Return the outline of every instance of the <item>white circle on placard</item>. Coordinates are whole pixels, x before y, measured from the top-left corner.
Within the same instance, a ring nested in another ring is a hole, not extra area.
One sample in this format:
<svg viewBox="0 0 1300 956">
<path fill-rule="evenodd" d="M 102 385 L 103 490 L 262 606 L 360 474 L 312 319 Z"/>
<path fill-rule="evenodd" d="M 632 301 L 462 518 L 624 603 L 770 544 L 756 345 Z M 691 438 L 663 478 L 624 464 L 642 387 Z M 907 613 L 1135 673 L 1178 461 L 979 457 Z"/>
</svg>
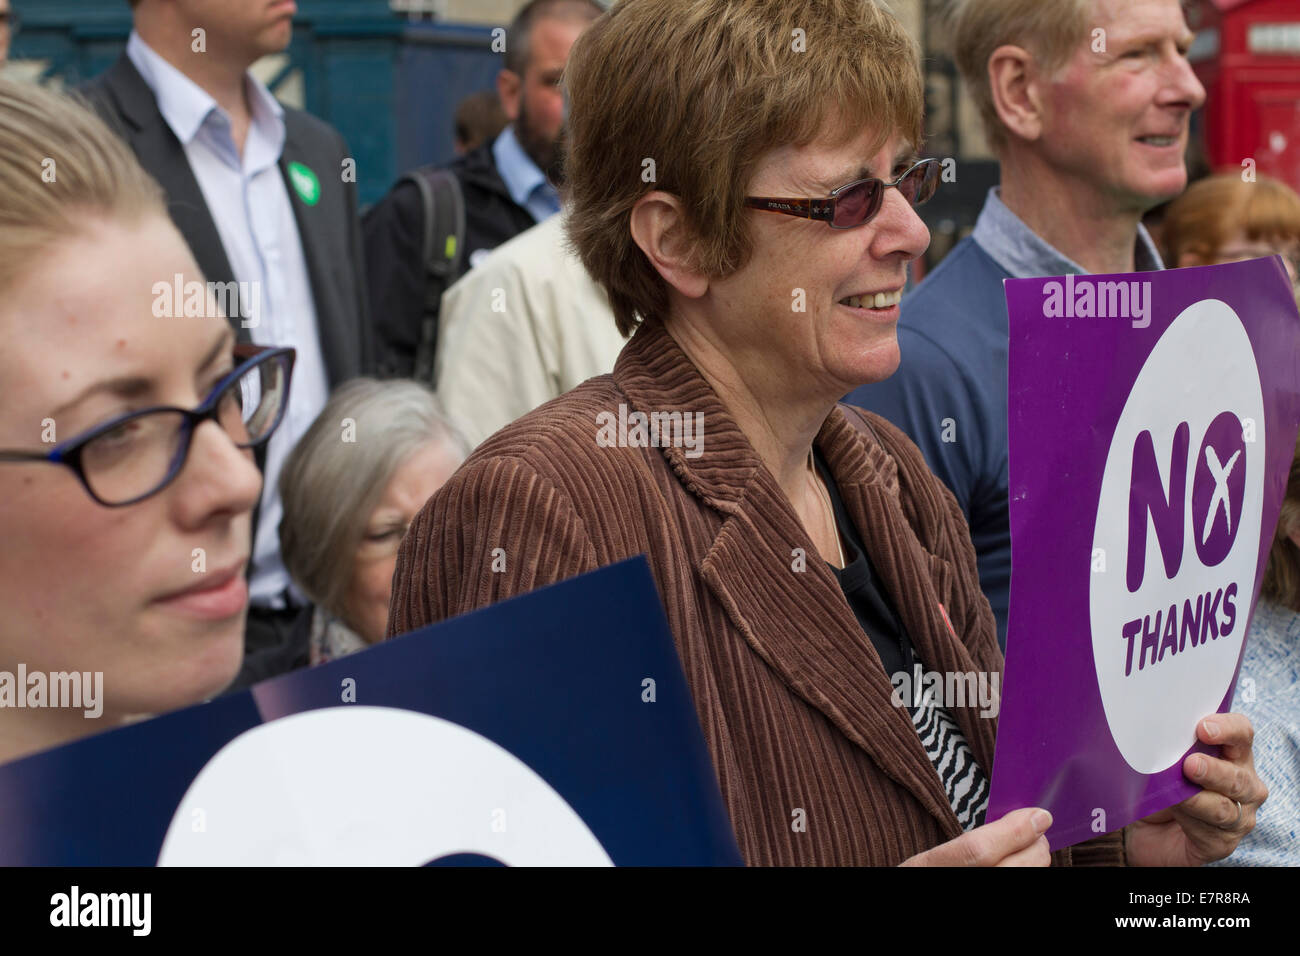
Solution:
<svg viewBox="0 0 1300 956">
<path fill-rule="evenodd" d="M 493 741 L 450 721 L 409 710 L 355 705 L 314 710 L 274 720 L 241 734 L 222 748 L 197 775 L 175 813 L 159 854 L 158 866 L 254 865 L 415 866 L 468 853 L 512 866 L 613 866 L 611 858 L 571 806 L 536 772 Z"/>
<path fill-rule="evenodd" d="M 1093 547 L 1106 556 L 1105 570 L 1090 572 L 1090 618 L 1093 658 L 1106 719 L 1117 748 L 1133 770 L 1150 775 L 1173 766 L 1196 740 L 1196 722 L 1217 710 L 1228 690 L 1242 646 L 1256 574 L 1261 531 L 1265 452 L 1264 409 L 1259 373 L 1252 345 L 1236 313 L 1222 300 L 1205 300 L 1188 307 L 1163 333 L 1134 382 L 1113 434 L 1098 499 Z M 1163 497 L 1172 494 L 1171 466 L 1176 434 L 1185 422 L 1187 447 L 1181 550 L 1172 538 L 1164 551 L 1148 508 L 1141 510 L 1147 538 L 1137 590 L 1130 590 L 1130 502 L 1136 443 L 1149 431 Z M 1124 635 L 1125 625 L 1137 619 L 1152 630 L 1160 614 L 1156 654 L 1144 649 L 1141 630 L 1131 642 Z M 1171 606 L 1176 608 L 1178 650 L 1168 647 L 1160 654 Z M 1252 420 L 1253 440 L 1228 432 Z M 1195 647 L 1187 622 L 1206 635 Z M 1202 618 L 1213 617 L 1220 634 L 1215 639 Z M 1172 578 L 1166 572 L 1167 559 L 1177 565 Z M 1210 553 L 1207 564 L 1197 547 Z"/>
</svg>

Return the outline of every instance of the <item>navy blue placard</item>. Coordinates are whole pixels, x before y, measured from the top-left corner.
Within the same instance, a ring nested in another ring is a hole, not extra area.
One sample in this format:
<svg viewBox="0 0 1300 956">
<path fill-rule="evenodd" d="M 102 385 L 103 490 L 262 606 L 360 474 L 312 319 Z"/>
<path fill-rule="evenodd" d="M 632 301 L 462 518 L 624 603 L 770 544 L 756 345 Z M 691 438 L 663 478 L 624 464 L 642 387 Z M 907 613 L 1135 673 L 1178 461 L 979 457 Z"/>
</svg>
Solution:
<svg viewBox="0 0 1300 956">
<path fill-rule="evenodd" d="M 532 769 L 572 808 L 616 865 L 738 865 L 742 862 L 652 576 L 644 557 L 638 557 L 403 636 L 322 666 L 264 682 L 253 689 L 0 766 L 0 863 L 48 865 L 154 865 L 166 834 L 195 777 L 227 743 L 266 722 L 324 708 L 381 707 L 432 715 L 486 737 Z M 467 856 L 437 862 L 476 862 Z"/>
</svg>

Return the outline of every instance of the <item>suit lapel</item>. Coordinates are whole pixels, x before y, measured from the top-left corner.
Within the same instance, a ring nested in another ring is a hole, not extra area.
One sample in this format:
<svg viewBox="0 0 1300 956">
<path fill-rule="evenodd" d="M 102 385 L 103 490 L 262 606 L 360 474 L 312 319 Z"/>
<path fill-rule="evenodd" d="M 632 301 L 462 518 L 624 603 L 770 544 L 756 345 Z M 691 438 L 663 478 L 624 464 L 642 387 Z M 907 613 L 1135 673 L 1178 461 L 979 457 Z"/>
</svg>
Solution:
<svg viewBox="0 0 1300 956">
<path fill-rule="evenodd" d="M 188 244 L 207 282 L 232 283 L 235 278 L 217 228 L 181 145 L 159 110 L 153 93 L 124 53 L 105 77 L 105 85 L 116 102 L 125 127 L 122 131 L 141 163 L 159 183 L 166 196 L 169 214 Z M 251 343 L 251 336 L 240 320 L 241 311 L 236 307 L 228 318 L 240 342 Z"/>
<path fill-rule="evenodd" d="M 301 138 L 301 133 L 290 111 L 284 114 L 286 140 L 279 163 L 280 171 L 293 211 L 306 267 L 316 314 L 318 334 L 330 385 L 334 386 L 350 376 L 349 371 L 357 357 L 349 352 L 349 343 L 343 333 L 347 326 L 345 318 L 339 311 L 342 303 L 331 282 L 333 263 L 337 263 L 339 257 L 331 255 L 326 245 L 330 228 L 339 228 L 328 223 L 327 183 L 320 170 L 311 167 L 309 152 Z M 295 184 L 289 168 L 295 162 L 312 169 L 318 179 L 318 198 L 316 204 L 308 205 Z M 352 342 L 351 349 L 354 353 L 357 345 Z"/>
</svg>

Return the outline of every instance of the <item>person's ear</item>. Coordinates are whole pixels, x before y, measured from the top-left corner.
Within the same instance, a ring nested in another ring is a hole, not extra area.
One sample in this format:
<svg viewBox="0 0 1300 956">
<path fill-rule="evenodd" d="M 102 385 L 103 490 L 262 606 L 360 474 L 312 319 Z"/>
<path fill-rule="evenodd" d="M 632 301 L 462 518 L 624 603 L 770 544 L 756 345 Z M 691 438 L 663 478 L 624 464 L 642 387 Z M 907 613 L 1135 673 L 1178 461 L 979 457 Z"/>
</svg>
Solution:
<svg viewBox="0 0 1300 956">
<path fill-rule="evenodd" d="M 519 106 L 522 87 L 522 78 L 512 70 L 502 69 L 498 72 L 496 81 L 498 94 L 502 107 L 509 122 L 514 123 L 519 118 Z"/>
<path fill-rule="evenodd" d="M 1018 138 L 1033 142 L 1042 135 L 1045 117 L 1040 73 L 1033 55 L 1024 49 L 1013 45 L 1004 45 L 994 51 L 988 62 L 989 81 L 994 108 L 1002 125 Z"/>
<path fill-rule="evenodd" d="M 654 190 L 642 197 L 633 208 L 630 219 L 630 228 L 633 239 L 665 281 L 685 297 L 700 298 L 708 291 L 708 277 L 698 271 L 693 260 L 688 226 L 680 199 L 672 194 Z"/>
</svg>

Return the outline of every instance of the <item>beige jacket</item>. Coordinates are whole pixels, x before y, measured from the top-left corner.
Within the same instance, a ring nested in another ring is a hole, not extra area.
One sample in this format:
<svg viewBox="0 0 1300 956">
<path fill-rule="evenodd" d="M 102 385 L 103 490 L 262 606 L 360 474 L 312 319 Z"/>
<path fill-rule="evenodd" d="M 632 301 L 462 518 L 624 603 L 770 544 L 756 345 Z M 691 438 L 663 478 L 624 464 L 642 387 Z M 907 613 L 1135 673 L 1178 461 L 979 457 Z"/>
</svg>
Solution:
<svg viewBox="0 0 1300 956">
<path fill-rule="evenodd" d="M 605 293 L 590 277 L 578 258 L 566 248 L 561 215 L 556 215 L 502 245 L 445 292 L 441 305 L 439 343 L 435 372 L 436 390 L 445 408 L 474 447 L 503 426 L 592 377 L 610 372 L 625 341 L 618 332 Z"/>
</svg>

